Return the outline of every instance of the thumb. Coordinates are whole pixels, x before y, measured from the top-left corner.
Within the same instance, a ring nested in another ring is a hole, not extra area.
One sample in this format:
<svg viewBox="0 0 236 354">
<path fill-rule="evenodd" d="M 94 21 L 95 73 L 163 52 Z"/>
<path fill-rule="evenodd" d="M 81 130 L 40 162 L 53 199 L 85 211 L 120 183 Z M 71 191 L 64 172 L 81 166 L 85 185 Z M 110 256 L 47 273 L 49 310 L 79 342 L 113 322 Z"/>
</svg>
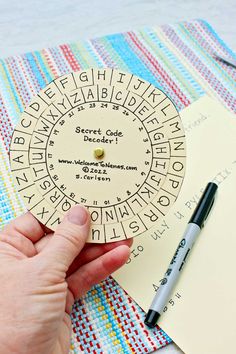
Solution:
<svg viewBox="0 0 236 354">
<path fill-rule="evenodd" d="M 41 253 L 41 256 L 47 257 L 47 261 L 49 261 L 51 265 L 55 265 L 59 264 L 64 266 L 66 271 L 76 257 L 81 251 L 84 246 L 89 233 L 90 225 L 90 217 L 88 212 L 86 208 L 81 205 L 77 205 L 72 208 L 69 211 L 65 216 L 63 220 L 56 230 L 50 241 Z"/>
</svg>

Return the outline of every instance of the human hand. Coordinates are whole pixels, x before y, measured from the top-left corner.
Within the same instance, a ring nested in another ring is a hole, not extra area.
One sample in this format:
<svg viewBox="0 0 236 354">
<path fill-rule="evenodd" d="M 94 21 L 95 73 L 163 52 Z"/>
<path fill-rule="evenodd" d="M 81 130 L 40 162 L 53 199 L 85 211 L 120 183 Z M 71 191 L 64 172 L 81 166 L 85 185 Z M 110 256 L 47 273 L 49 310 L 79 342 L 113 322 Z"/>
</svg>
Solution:
<svg viewBox="0 0 236 354">
<path fill-rule="evenodd" d="M 63 354 L 69 352 L 71 328 L 70 312 L 75 299 L 79 298 L 84 294 L 95 284 L 99 282 L 116 270 L 126 262 L 130 254 L 129 247 L 133 244 L 131 240 L 109 244 L 98 245 L 92 244 L 85 245 L 89 230 L 90 222 L 89 214 L 84 207 L 77 205 L 69 211 L 62 222 L 54 233 L 48 230 L 37 221 L 29 212 L 11 222 L 0 234 L 0 282 L 1 286 L 0 301 L 0 353 L 8 354 Z"/>
</svg>

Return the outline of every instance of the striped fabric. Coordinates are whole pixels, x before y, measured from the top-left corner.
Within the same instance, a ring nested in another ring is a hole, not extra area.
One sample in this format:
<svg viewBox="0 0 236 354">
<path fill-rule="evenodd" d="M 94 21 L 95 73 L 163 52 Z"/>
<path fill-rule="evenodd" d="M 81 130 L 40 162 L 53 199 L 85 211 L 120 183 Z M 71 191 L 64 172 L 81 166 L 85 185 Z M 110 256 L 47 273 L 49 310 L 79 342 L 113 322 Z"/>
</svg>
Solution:
<svg viewBox="0 0 236 354">
<path fill-rule="evenodd" d="M 166 92 L 180 110 L 206 93 L 214 97 L 224 104 L 231 111 L 236 113 L 236 70 L 214 59 L 214 53 L 221 54 L 236 59 L 235 55 L 224 43 L 207 23 L 201 20 L 196 20 L 191 22 L 184 22 L 174 25 L 168 25 L 157 28 L 145 28 L 139 31 L 116 34 L 68 45 L 64 45 L 16 56 L 1 60 L 0 65 L 0 146 L 1 155 L 0 166 L 0 223 L 1 227 L 13 218 L 21 214 L 25 209 L 12 181 L 8 160 L 8 152 L 12 131 L 18 120 L 21 113 L 34 95 L 52 80 L 61 75 L 69 72 L 92 67 L 111 67 L 130 72 L 149 81 Z M 167 344 L 172 340 L 158 327 L 153 330 L 149 330 L 143 326 L 144 313 L 110 276 L 102 283 L 96 286 L 80 301 L 76 303 L 72 314 L 73 330 L 71 349 L 71 353 L 147 353 Z"/>
</svg>

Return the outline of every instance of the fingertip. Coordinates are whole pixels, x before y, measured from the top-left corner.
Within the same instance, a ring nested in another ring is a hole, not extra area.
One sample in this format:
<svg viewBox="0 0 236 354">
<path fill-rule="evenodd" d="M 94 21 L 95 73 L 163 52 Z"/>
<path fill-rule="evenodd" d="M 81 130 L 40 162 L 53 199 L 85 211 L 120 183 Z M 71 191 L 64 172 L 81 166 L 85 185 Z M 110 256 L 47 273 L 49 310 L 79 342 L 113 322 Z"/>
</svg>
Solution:
<svg viewBox="0 0 236 354">
<path fill-rule="evenodd" d="M 110 255 L 112 260 L 113 266 L 119 267 L 126 263 L 130 255 L 130 250 L 129 246 L 125 245 L 121 245 L 115 248 L 111 251 L 110 250 Z"/>
<path fill-rule="evenodd" d="M 65 217 L 70 223 L 81 226 L 85 226 L 84 225 L 89 223 L 90 221 L 90 215 L 87 209 L 87 208 L 80 204 L 77 204 L 69 210 Z"/>
<path fill-rule="evenodd" d="M 98 244 L 99 246 L 104 248 L 106 252 L 112 250 L 113 248 L 117 248 L 121 246 L 121 245 L 125 245 L 129 247 L 131 247 L 133 243 L 133 238 L 129 238 L 131 239 L 120 240 L 122 241 L 113 242 L 104 244 Z"/>
<path fill-rule="evenodd" d="M 130 254 L 130 249 L 129 245 L 125 244 L 122 244 L 124 245 L 120 245 L 120 246 L 116 248 L 118 249 L 120 253 L 126 253 Z"/>
<path fill-rule="evenodd" d="M 127 239 L 120 241 L 116 242 L 116 246 L 118 247 L 122 245 L 127 245 L 125 246 L 131 247 L 133 243 L 133 238 L 129 238 L 131 239 Z"/>
</svg>

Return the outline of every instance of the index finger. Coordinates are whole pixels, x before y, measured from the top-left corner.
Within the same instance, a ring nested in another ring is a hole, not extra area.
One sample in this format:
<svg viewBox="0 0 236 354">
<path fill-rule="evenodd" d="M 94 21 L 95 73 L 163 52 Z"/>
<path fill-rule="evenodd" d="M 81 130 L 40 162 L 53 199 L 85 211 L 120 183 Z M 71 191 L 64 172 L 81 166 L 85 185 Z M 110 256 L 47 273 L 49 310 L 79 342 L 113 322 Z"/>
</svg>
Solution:
<svg viewBox="0 0 236 354">
<path fill-rule="evenodd" d="M 4 227 L 3 232 L 9 235 L 12 235 L 19 234 L 24 236 L 30 240 L 34 243 L 40 240 L 45 234 L 49 232 L 49 230 L 42 225 L 30 212 L 28 212 L 24 214 L 11 221 L 9 224 Z"/>
</svg>

